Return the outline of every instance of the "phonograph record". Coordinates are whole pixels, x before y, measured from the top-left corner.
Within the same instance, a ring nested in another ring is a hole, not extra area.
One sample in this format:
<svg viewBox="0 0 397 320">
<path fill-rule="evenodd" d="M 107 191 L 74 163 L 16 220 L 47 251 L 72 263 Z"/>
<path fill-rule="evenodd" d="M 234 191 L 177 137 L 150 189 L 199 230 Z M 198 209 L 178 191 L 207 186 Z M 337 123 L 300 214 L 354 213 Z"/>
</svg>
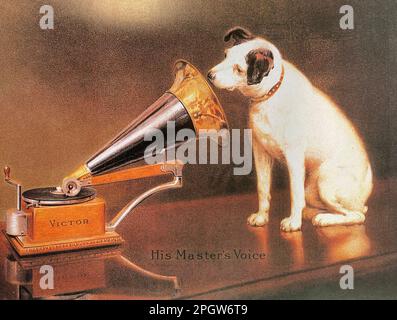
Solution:
<svg viewBox="0 0 397 320">
<path fill-rule="evenodd" d="M 166 132 L 167 121 L 175 122 L 175 132 L 187 128 L 194 130 L 196 138 L 200 129 L 208 129 L 220 131 L 228 128 L 227 121 L 219 101 L 205 79 L 195 67 L 183 60 L 178 60 L 174 67 L 175 80 L 171 88 L 110 142 L 73 173 L 64 178 L 61 186 L 33 189 L 22 192 L 22 186 L 11 179 L 9 166 L 4 169 L 5 181 L 17 188 L 17 207 L 7 212 L 6 237 L 20 256 L 116 245 L 120 244 L 124 241 L 116 231 L 117 227 L 143 200 L 160 191 L 181 187 L 183 163 L 178 160 L 141 166 L 131 165 L 145 158 L 145 150 L 151 142 L 144 139 L 145 132 L 154 128 Z M 167 175 L 173 176 L 173 180 L 148 190 L 131 201 L 109 222 L 105 222 L 105 200 L 97 196 L 93 186 L 148 177 Z M 166 145 L 165 148 L 177 147 L 176 142 L 174 146 Z"/>
</svg>

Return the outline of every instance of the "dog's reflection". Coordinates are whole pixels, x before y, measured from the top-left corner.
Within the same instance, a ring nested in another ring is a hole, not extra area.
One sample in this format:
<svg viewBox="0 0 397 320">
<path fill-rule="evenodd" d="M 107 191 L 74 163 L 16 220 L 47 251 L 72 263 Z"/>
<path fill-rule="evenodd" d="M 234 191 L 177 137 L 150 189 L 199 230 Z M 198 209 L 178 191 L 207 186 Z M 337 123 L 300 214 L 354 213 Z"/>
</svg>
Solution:
<svg viewBox="0 0 397 320">
<path fill-rule="evenodd" d="M 292 263 L 291 266 L 293 269 L 302 267 L 304 265 L 305 261 L 305 252 L 303 244 L 303 237 L 302 232 L 287 233 L 281 232 L 280 234 L 281 236 L 286 242 L 290 247 L 290 251 Z"/>
<path fill-rule="evenodd" d="M 325 247 L 326 258 L 329 263 L 352 259 L 365 256 L 369 254 L 371 249 L 371 243 L 369 238 L 366 233 L 365 225 L 356 225 L 354 226 L 338 226 L 322 228 L 316 228 L 316 232 L 320 243 Z"/>
<path fill-rule="evenodd" d="M 315 228 L 315 230 L 308 232 L 298 232 L 287 234 L 281 232 L 281 236 L 286 242 L 290 248 L 292 264 L 293 268 L 299 268 L 310 262 L 307 257 L 316 256 L 316 261 L 322 261 L 328 264 L 336 263 L 369 255 L 371 250 L 371 242 L 366 233 L 365 225 L 356 225 L 354 226 L 336 226 L 321 228 Z M 321 257 L 314 253 L 319 250 Z"/>
</svg>

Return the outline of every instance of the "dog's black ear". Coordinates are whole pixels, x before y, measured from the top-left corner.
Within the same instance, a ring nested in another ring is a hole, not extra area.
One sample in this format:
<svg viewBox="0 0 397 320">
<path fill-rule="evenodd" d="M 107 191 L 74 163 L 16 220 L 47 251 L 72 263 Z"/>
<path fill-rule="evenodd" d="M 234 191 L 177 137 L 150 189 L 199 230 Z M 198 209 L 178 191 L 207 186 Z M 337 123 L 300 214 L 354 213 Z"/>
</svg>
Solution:
<svg viewBox="0 0 397 320">
<path fill-rule="evenodd" d="M 237 45 L 243 42 L 250 40 L 254 38 L 253 34 L 249 31 L 248 30 L 241 27 L 235 27 L 229 30 L 228 30 L 224 37 L 224 41 L 227 42 L 232 38 L 235 41 L 233 45 Z"/>
<path fill-rule="evenodd" d="M 257 49 L 249 52 L 246 57 L 246 61 L 248 66 L 247 73 L 247 84 L 252 85 L 260 83 L 265 76 L 267 76 L 274 67 L 274 59 L 273 54 L 270 50 L 266 49 Z"/>
</svg>

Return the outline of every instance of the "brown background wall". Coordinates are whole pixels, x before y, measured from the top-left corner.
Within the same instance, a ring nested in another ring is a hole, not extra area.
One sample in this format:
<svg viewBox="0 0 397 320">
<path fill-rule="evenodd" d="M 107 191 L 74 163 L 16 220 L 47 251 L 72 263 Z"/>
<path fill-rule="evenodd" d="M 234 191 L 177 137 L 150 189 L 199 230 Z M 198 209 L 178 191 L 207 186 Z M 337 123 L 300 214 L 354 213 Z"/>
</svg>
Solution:
<svg viewBox="0 0 397 320">
<path fill-rule="evenodd" d="M 367 145 L 377 178 L 389 177 L 397 173 L 395 144 L 396 112 L 394 101 L 397 39 L 395 1 L 349 1 L 355 10 L 355 30 L 345 32 L 339 28 L 339 8 L 347 1 L 286 1 L 158 1 L 44 1 L 55 9 L 55 30 L 44 31 L 39 28 L 39 9 L 43 1 L 9 1 L 0 3 L 0 165 L 8 164 L 12 167 L 14 175 L 28 188 L 58 184 L 63 177 L 93 153 L 165 91 L 172 84 L 171 67 L 176 58 L 185 58 L 205 72 L 223 58 L 224 45 L 222 38 L 225 30 L 236 25 L 242 25 L 274 42 L 285 57 L 300 67 L 314 83 L 337 101 L 359 129 Z M 255 174 L 239 177 L 233 176 L 231 166 L 196 165 L 186 168 L 185 188 L 179 192 L 172 191 L 152 201 L 175 200 L 183 197 L 194 198 L 202 196 L 236 192 L 255 192 Z M 238 94 L 217 91 L 233 129 L 246 127 L 248 101 Z M 125 202 L 133 194 L 159 180 L 141 183 L 133 182 L 98 188 L 111 204 Z M 13 205 L 14 192 L 4 185 L 0 185 L 0 212 Z M 285 181 L 283 172 L 278 170 L 276 182 Z"/>
</svg>

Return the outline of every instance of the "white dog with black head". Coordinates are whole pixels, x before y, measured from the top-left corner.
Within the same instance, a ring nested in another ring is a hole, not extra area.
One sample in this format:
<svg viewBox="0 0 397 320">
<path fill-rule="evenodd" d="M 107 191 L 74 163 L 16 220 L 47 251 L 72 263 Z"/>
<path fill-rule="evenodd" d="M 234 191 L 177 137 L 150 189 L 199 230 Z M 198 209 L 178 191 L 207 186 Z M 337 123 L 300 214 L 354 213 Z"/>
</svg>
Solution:
<svg viewBox="0 0 397 320">
<path fill-rule="evenodd" d="M 248 216 L 248 223 L 253 226 L 264 226 L 269 220 L 271 175 L 273 159 L 277 159 L 286 163 L 289 173 L 291 200 L 291 215 L 281 221 L 281 231 L 295 231 L 301 229 L 302 218 L 311 219 L 314 226 L 346 225 L 363 223 L 367 209 L 366 202 L 372 190 L 372 171 L 364 145 L 352 124 L 333 101 L 312 84 L 295 66 L 283 59 L 275 45 L 260 37 L 255 36 L 243 28 L 235 27 L 225 34 L 225 41 L 234 40 L 234 45 L 225 51 L 225 59 L 209 71 L 208 78 L 216 87 L 229 90 L 237 89 L 244 95 L 250 98 L 249 124 L 253 131 L 253 149 L 255 161 L 259 202 L 259 211 Z"/>
</svg>

